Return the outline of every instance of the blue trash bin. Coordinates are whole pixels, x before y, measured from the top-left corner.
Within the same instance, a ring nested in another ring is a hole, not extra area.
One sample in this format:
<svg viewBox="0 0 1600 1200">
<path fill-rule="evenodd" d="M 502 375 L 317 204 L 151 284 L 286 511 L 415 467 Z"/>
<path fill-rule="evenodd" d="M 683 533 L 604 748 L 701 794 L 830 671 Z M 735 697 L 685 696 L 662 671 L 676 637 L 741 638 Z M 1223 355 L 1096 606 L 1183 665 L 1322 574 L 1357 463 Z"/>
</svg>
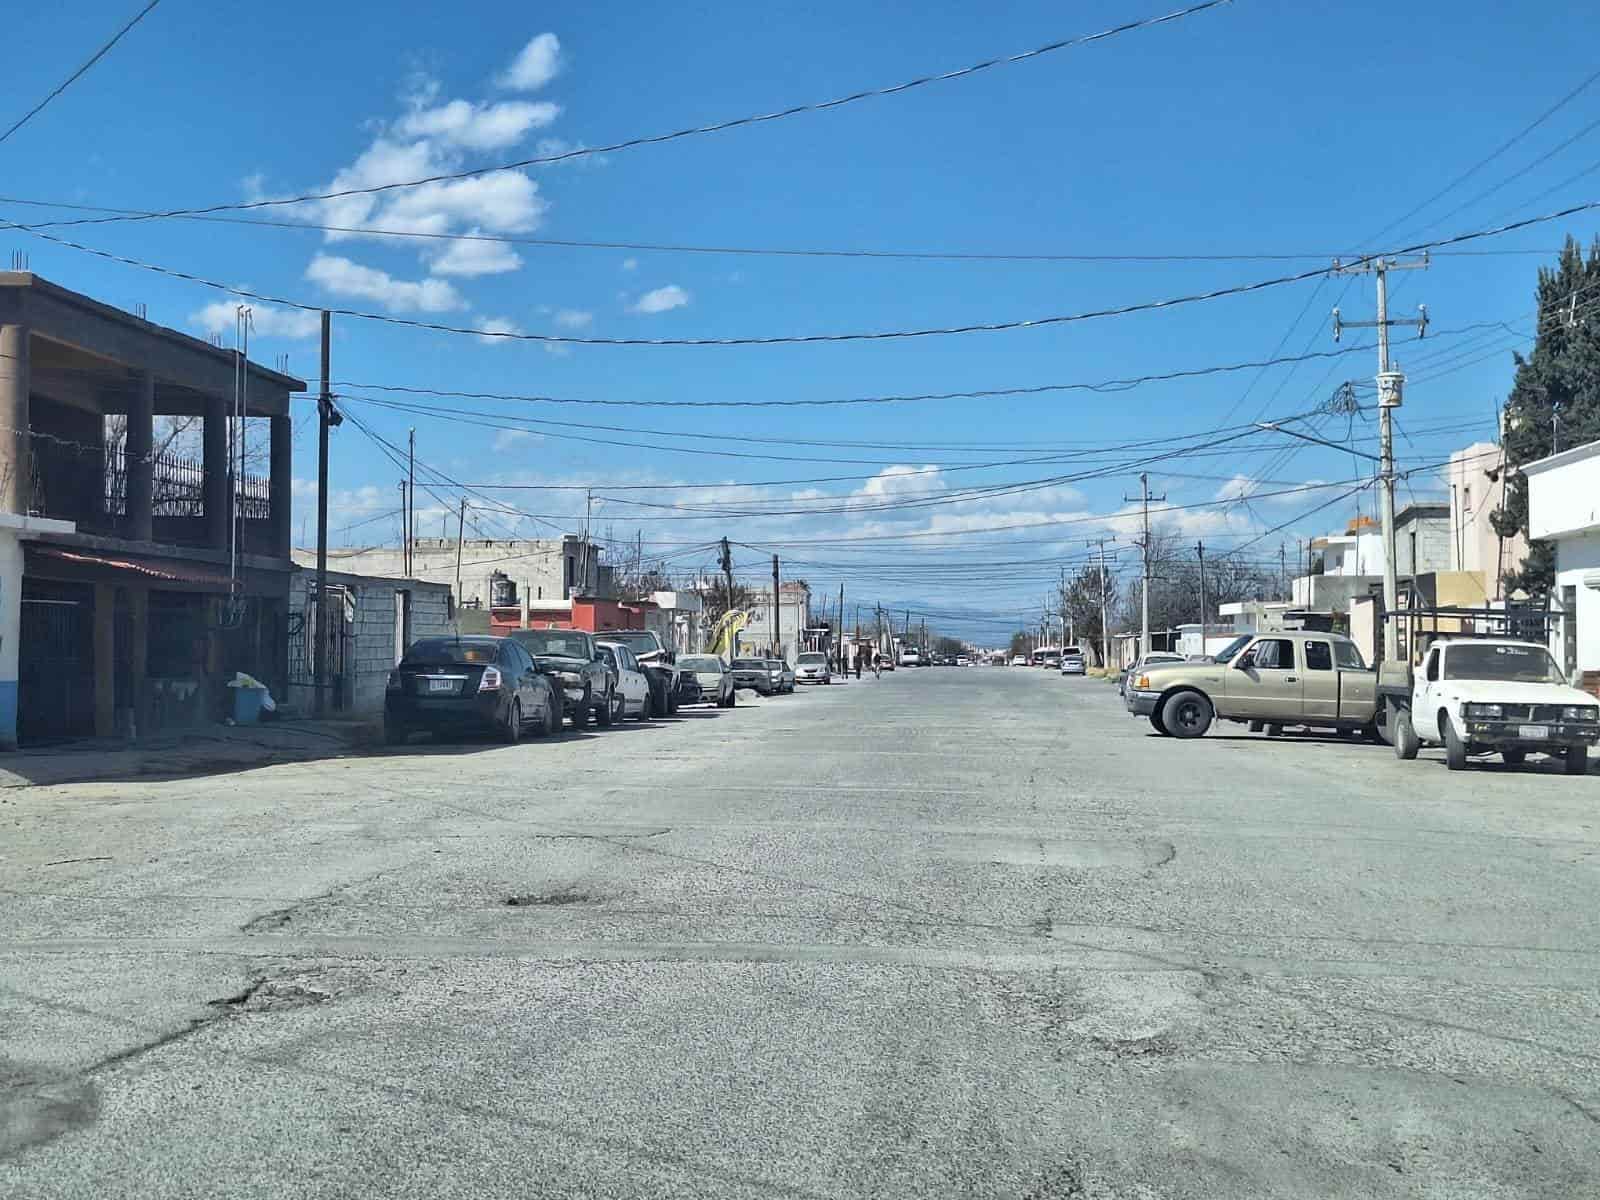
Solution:
<svg viewBox="0 0 1600 1200">
<path fill-rule="evenodd" d="M 241 686 L 230 689 L 234 692 L 233 713 L 236 724 L 254 724 L 259 722 L 265 692 L 263 688 Z"/>
</svg>

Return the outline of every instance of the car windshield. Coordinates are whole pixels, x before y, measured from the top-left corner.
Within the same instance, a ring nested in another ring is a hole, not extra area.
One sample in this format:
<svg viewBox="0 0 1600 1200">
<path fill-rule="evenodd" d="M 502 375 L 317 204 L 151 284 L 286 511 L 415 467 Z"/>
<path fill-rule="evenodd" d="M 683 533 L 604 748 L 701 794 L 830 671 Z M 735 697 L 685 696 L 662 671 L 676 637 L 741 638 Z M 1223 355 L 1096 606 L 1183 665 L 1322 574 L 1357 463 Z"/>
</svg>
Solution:
<svg viewBox="0 0 1600 1200">
<path fill-rule="evenodd" d="M 1566 683 L 1565 677 L 1548 651 L 1541 647 L 1528 645 L 1484 644 L 1453 644 L 1445 648 L 1443 678 L 1544 683 Z"/>
<path fill-rule="evenodd" d="M 513 635 L 531 654 L 540 655 L 561 656 L 584 659 L 589 657 L 588 641 L 582 634 L 564 630 L 524 630 Z"/>
<path fill-rule="evenodd" d="M 499 642 L 495 640 L 427 639 L 415 643 L 406 651 L 400 666 L 423 667 L 495 663 L 499 654 Z"/>
<path fill-rule="evenodd" d="M 736 669 L 752 670 L 759 669 L 766 669 L 767 665 L 764 660 L 742 658 L 733 660 L 732 667 Z"/>
<path fill-rule="evenodd" d="M 1066 657 L 1081 657 L 1082 655 L 1080 648 L 1075 646 L 1071 646 L 1064 648 L 1061 652 L 1061 656 Z"/>
<path fill-rule="evenodd" d="M 1245 634 L 1237 638 L 1212 656 L 1213 660 L 1218 663 L 1227 663 L 1241 651 L 1252 639 L 1253 635 Z"/>
<path fill-rule="evenodd" d="M 821 665 L 826 661 L 824 655 L 819 652 L 807 652 L 799 655 L 797 660 L 799 664 Z"/>
<path fill-rule="evenodd" d="M 720 673 L 723 669 L 721 660 L 715 657 L 703 656 L 695 656 L 679 659 L 679 666 L 691 672 Z"/>
</svg>

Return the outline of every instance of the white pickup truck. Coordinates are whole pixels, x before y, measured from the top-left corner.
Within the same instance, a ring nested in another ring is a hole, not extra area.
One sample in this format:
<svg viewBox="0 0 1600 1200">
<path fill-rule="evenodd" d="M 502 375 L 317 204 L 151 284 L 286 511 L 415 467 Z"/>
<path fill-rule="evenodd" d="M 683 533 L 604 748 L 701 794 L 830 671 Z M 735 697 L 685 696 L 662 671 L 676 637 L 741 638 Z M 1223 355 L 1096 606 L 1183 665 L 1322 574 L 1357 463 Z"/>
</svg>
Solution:
<svg viewBox="0 0 1600 1200">
<path fill-rule="evenodd" d="M 1571 686 L 1546 648 L 1537 643 L 1508 639 L 1461 638 L 1433 642 L 1414 674 L 1410 707 L 1395 714 L 1393 745 L 1400 760 L 1414 759 L 1422 745 L 1443 745 L 1449 770 L 1464 770 L 1470 756 L 1499 753 L 1507 764 L 1522 764 L 1529 753 L 1539 753 L 1563 760 L 1567 774 L 1580 775 L 1587 771 L 1587 749 L 1600 739 L 1600 699 Z"/>
</svg>

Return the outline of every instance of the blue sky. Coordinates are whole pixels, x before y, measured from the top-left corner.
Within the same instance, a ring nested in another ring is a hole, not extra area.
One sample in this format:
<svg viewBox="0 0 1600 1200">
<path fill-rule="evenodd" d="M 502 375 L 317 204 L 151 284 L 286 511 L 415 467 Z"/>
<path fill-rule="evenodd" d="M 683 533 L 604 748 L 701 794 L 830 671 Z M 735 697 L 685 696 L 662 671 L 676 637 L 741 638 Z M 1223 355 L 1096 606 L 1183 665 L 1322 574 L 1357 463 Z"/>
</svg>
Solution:
<svg viewBox="0 0 1600 1200">
<path fill-rule="evenodd" d="M 1600 116 L 1599 83 L 1438 201 L 1395 224 L 1589 76 L 1588 6 L 1458 3 L 1289 5 L 1242 1 L 1176 23 L 834 111 L 493 177 L 466 186 L 246 214 L 284 220 L 592 241 L 1102 255 L 1307 255 L 1283 261 L 1001 262 L 769 257 L 406 240 L 177 220 L 62 229 L 88 245 L 277 296 L 465 326 L 608 337 L 738 337 L 931 327 L 1070 313 L 1197 292 L 1313 269 L 1329 254 L 1379 250 L 1496 224 L 1595 197 L 1600 174 L 1557 188 L 1597 159 L 1597 134 L 1530 164 Z M 1371 382 L 1372 355 L 1154 384 L 1114 394 L 1075 392 L 828 408 L 637 408 L 412 397 L 413 403 L 489 416 L 385 410 L 356 384 L 656 402 L 903 395 L 1106 380 L 1333 349 L 1327 313 L 1371 316 L 1371 280 L 1314 280 L 1188 307 L 1034 330 L 883 342 L 740 348 L 543 346 L 337 320 L 333 372 L 359 421 L 399 442 L 416 426 L 420 458 L 459 482 L 575 485 L 722 484 L 860 476 L 829 483 L 622 492 L 596 506 L 596 527 L 654 548 L 681 571 L 713 562 L 699 546 L 727 533 L 755 575 L 774 546 L 820 591 L 994 614 L 993 630 L 1038 606 L 1047 578 L 1104 531 L 1130 560 L 1123 496 L 1137 490 L 1136 467 L 1099 479 L 919 508 L 776 517 L 699 514 L 620 502 L 806 509 L 1032 481 L 1134 460 L 1135 452 L 1081 452 L 1308 411 L 1346 379 Z M 110 55 L 1 147 L 5 220 L 32 222 L 75 216 L 17 199 L 156 210 L 322 191 L 337 181 L 387 182 L 722 120 L 908 79 L 1179 7 L 1128 3 L 971 5 L 873 6 L 471 6 L 284 3 L 219 10 L 165 0 Z M 1437 336 L 1395 352 L 1411 374 L 1399 453 L 1418 466 L 1486 435 L 1531 322 L 1534 276 L 1569 231 L 1587 242 L 1598 223 L 1591 213 L 1468 247 L 1539 254 L 1438 255 L 1428 271 L 1395 277 L 1396 310 L 1427 302 Z M 1180 505 L 1350 478 L 1368 469 L 1349 455 L 1261 436 L 1154 471 L 1153 486 Z M 228 297 L 11 232 L 40 274 L 191 332 L 233 327 Z M 16 54 L 0 94 L 6 123 L 49 90 L 136 9 L 132 2 L 29 7 L 8 17 Z M 1252 557 L 1341 523 L 1357 508 L 1328 489 L 1169 514 L 1165 522 Z M 332 524 L 350 544 L 397 539 L 397 471 L 351 423 L 336 433 Z M 470 502 L 483 532 L 537 532 L 582 523 L 583 492 L 484 491 Z M 254 356 L 317 376 L 314 321 L 257 303 Z M 554 428 L 524 435 L 482 425 L 518 417 L 765 439 L 740 442 Z M 297 495 L 313 511 L 314 407 L 297 407 Z M 1361 417 L 1317 424 L 1322 437 L 1371 436 Z M 427 534 L 458 491 L 418 498 Z M 952 472 L 927 468 L 1031 457 L 1059 460 Z M 1399 498 L 1437 494 L 1436 480 L 1420 473 Z M 556 433 L 651 444 L 644 448 L 569 440 Z M 487 496 L 548 521 L 488 510 Z"/>
</svg>

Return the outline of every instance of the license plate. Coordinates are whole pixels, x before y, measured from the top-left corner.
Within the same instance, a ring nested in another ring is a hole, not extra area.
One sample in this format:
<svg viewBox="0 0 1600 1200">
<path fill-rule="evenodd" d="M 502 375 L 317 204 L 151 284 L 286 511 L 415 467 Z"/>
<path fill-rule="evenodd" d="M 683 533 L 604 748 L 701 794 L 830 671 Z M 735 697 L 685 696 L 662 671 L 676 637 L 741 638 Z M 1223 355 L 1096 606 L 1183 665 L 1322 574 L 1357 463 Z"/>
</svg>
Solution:
<svg viewBox="0 0 1600 1200">
<path fill-rule="evenodd" d="M 1518 737 L 1527 740 L 1541 740 L 1549 737 L 1549 727 L 1538 725 L 1519 725 L 1518 730 Z"/>
<path fill-rule="evenodd" d="M 448 679 L 434 678 L 429 680 L 429 693 L 450 693 L 455 691 L 456 684 L 454 680 Z"/>
</svg>

